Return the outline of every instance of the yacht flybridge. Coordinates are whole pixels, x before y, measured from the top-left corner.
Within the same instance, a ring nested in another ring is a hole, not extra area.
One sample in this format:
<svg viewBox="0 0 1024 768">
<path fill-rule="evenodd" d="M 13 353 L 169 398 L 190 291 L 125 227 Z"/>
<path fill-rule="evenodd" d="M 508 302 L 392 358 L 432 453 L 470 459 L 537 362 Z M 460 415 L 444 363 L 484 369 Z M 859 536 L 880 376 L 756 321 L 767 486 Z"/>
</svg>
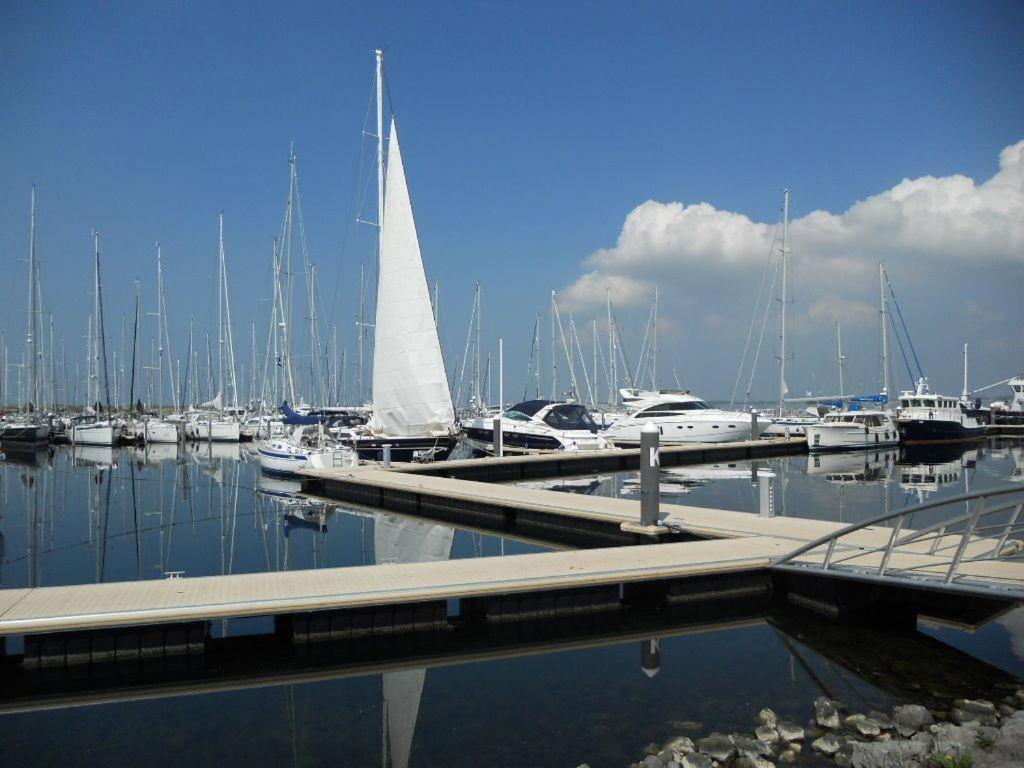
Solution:
<svg viewBox="0 0 1024 768">
<path fill-rule="evenodd" d="M 574 450 L 594 450 L 612 447 L 583 404 L 537 399 L 522 402 L 513 406 L 501 414 L 501 429 L 504 451 L 515 452 Z M 494 438 L 493 417 L 478 417 L 463 426 L 470 446 L 479 451 L 486 452 L 492 451 Z"/>
<path fill-rule="evenodd" d="M 661 434 L 661 442 L 668 444 L 692 442 L 731 442 L 756 438 L 771 425 L 768 421 L 759 422 L 756 435 L 752 435 L 753 421 L 751 414 L 742 412 L 721 410 L 688 392 L 664 390 L 652 391 L 622 390 L 623 400 L 632 412 L 629 416 L 615 421 L 603 434 L 616 445 L 639 445 L 641 428 L 649 422 L 658 427 Z"/>
</svg>

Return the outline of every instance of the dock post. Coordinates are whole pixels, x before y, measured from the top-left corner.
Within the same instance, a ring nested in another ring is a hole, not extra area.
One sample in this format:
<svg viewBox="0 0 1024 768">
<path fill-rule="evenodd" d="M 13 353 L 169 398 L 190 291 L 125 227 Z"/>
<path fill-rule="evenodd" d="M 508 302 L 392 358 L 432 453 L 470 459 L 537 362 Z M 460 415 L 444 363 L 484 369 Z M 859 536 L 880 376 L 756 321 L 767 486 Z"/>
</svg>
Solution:
<svg viewBox="0 0 1024 768">
<path fill-rule="evenodd" d="M 391 468 L 391 444 L 382 444 L 382 463 L 385 468 Z"/>
<path fill-rule="evenodd" d="M 648 526 L 656 525 L 659 519 L 660 497 L 660 459 L 659 452 L 660 430 L 653 423 L 649 422 L 641 430 L 641 478 L 641 525 Z"/>
<path fill-rule="evenodd" d="M 750 440 L 759 440 L 758 415 L 756 409 L 752 408 L 750 412 L 751 414 L 751 431 Z"/>
<path fill-rule="evenodd" d="M 767 469 L 761 469 L 757 471 L 759 498 L 759 516 L 764 517 L 774 517 L 774 498 L 772 481 L 776 474 Z"/>
<path fill-rule="evenodd" d="M 494 456 L 499 457 L 503 456 L 503 446 L 502 423 L 501 415 L 493 417 L 492 425 L 493 435 L 493 452 Z"/>
</svg>

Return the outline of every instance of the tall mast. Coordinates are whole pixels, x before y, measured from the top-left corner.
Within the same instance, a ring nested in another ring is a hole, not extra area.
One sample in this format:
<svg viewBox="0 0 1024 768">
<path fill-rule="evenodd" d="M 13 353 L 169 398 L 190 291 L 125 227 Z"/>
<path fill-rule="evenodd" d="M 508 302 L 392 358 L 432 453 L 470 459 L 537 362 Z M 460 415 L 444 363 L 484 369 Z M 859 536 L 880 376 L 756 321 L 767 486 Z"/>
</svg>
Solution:
<svg viewBox="0 0 1024 768">
<path fill-rule="evenodd" d="M 596 316 L 592 318 L 593 365 L 593 383 L 591 391 L 591 402 L 592 406 L 596 407 L 598 384 L 599 379 L 598 376 L 598 336 Z"/>
<path fill-rule="evenodd" d="M 786 345 L 786 306 L 788 302 L 787 289 L 787 263 L 789 250 L 788 245 L 788 216 L 790 191 L 788 187 L 784 189 L 784 206 L 783 239 L 781 259 L 782 281 L 780 344 L 780 371 L 778 411 L 781 417 L 784 406 L 784 400 L 787 390 L 785 379 Z"/>
<path fill-rule="evenodd" d="M 654 291 L 653 318 L 653 337 L 651 361 L 651 377 L 652 389 L 658 390 L 657 377 L 657 362 L 658 340 L 657 327 L 659 291 L 656 283 Z"/>
<path fill-rule="evenodd" d="M 378 260 L 380 256 L 381 239 L 380 234 L 384 210 L 385 168 L 384 163 L 383 108 L 383 49 L 377 48 L 375 52 L 376 68 L 376 126 L 377 148 L 377 204 Z"/>
<path fill-rule="evenodd" d="M 38 375 L 36 345 L 36 317 L 38 310 L 36 303 L 37 294 L 35 253 L 36 247 L 35 239 L 36 219 L 36 188 L 33 183 L 31 190 L 29 273 L 28 330 L 26 338 L 29 367 L 29 388 L 28 401 L 35 408 L 38 404 Z"/>
<path fill-rule="evenodd" d="M 615 405 L 617 401 L 617 364 L 614 340 L 615 336 L 613 327 L 612 310 L 610 296 L 610 288 L 606 288 L 606 299 L 609 340 L 608 344 L 610 373 L 609 380 L 609 405 Z"/>
<path fill-rule="evenodd" d="M 557 358 L 557 348 L 555 302 L 555 292 L 553 289 L 551 292 L 551 400 L 557 400 L 557 377 L 558 373 Z"/>
<path fill-rule="evenodd" d="M 94 230 L 95 260 L 95 278 L 96 340 L 97 382 L 97 398 L 99 394 L 99 368 L 102 355 L 102 367 L 104 397 L 108 412 L 111 404 L 105 342 L 105 333 L 100 275 L 99 233 Z"/>
<path fill-rule="evenodd" d="M 962 399 L 966 400 L 969 394 L 968 389 L 968 345 L 965 341 L 963 348 L 964 370 L 963 377 L 963 384 Z"/>
<path fill-rule="evenodd" d="M 478 281 L 476 285 L 475 308 L 476 327 L 475 330 L 475 372 L 474 380 L 475 408 L 481 409 L 483 404 L 481 386 L 481 378 L 482 370 L 481 363 L 482 359 L 481 344 L 481 287 Z"/>
<path fill-rule="evenodd" d="M 535 385 L 535 398 L 540 400 L 541 394 L 541 332 L 541 327 L 542 315 L 538 314 L 535 319 L 534 347 L 535 351 L 534 375 Z"/>
<path fill-rule="evenodd" d="M 218 238 L 218 333 L 217 337 L 218 359 L 216 378 L 216 384 L 218 392 L 221 396 L 222 406 L 224 402 L 224 377 L 223 373 L 224 363 L 224 312 L 223 308 L 224 288 L 223 281 L 224 275 L 223 222 L 223 212 L 220 212 L 218 218 L 219 233 Z"/>
<path fill-rule="evenodd" d="M 358 353 L 357 362 L 357 392 L 356 396 L 357 404 L 362 404 L 365 388 L 364 365 L 365 291 L 365 264 L 361 262 L 360 267 L 359 310 L 356 324 L 357 328 Z"/>
<path fill-rule="evenodd" d="M 879 262 L 880 295 L 881 306 L 880 311 L 881 315 L 882 369 L 883 387 L 882 394 L 886 395 L 887 401 L 890 396 L 890 378 L 888 354 L 888 319 L 887 300 L 885 290 L 885 277 L 884 262 Z"/>
<path fill-rule="evenodd" d="M 837 362 L 839 381 L 839 393 L 840 397 L 844 397 L 844 385 L 843 374 L 844 360 L 842 352 L 841 331 L 840 322 L 837 321 L 836 325 L 837 335 Z"/>
<path fill-rule="evenodd" d="M 223 212 L 221 212 L 219 220 L 219 246 L 222 281 L 224 317 L 225 324 L 222 335 L 222 344 L 226 342 L 231 390 L 231 404 L 233 408 L 238 409 L 238 397 L 237 380 L 233 340 L 231 313 L 227 281 L 226 257 L 223 233 Z"/>
<path fill-rule="evenodd" d="M 162 285 L 162 270 L 161 247 L 158 240 L 156 246 L 157 270 L 157 334 L 158 368 L 156 405 L 159 410 L 162 406 L 164 393 L 163 384 L 164 341 L 163 330 L 164 322 L 163 318 Z"/>
</svg>

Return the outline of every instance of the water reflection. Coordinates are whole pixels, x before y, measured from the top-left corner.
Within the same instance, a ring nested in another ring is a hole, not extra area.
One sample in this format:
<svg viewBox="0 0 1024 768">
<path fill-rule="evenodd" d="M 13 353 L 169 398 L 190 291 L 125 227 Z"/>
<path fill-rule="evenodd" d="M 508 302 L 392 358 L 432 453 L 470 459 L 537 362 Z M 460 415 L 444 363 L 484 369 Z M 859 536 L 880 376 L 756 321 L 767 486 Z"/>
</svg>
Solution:
<svg viewBox="0 0 1024 768">
<path fill-rule="evenodd" d="M 663 502 L 751 512 L 758 511 L 756 478 L 758 469 L 769 469 L 775 474 L 776 514 L 855 523 L 909 505 L 955 496 L 960 493 L 1024 480 L 1024 440 L 995 438 L 982 443 L 907 447 L 865 451 L 829 453 L 683 467 L 665 467 L 660 474 L 660 489 Z M 634 471 L 581 478 L 560 478 L 522 483 L 516 485 L 590 495 L 639 499 L 639 473 Z"/>
<path fill-rule="evenodd" d="M 164 578 L 170 574 L 193 576 L 420 561 L 425 557 L 414 542 L 420 525 L 374 511 L 297 497 L 298 482 L 263 477 L 247 448 L 234 445 L 177 446 L 172 444 L 143 447 L 61 447 L 0 461 L 0 541 L 0 588 Z M 428 525 L 448 537 L 451 557 L 496 556 L 506 551 L 506 542 L 496 536 Z M 517 541 L 507 543 L 507 552 L 543 551 L 543 546 Z M 404 526 L 405 532 L 390 546 L 383 531 Z"/>
</svg>

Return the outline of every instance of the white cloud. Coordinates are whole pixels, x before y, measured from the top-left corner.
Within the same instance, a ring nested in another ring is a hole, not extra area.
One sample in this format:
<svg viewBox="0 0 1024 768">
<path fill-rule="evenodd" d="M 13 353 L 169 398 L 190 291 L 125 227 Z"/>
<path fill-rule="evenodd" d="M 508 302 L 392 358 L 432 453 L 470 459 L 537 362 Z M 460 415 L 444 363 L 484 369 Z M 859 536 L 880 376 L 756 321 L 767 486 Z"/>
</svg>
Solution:
<svg viewBox="0 0 1024 768">
<path fill-rule="evenodd" d="M 794 269 L 800 271 L 805 284 L 836 283 L 836 278 L 865 281 L 880 258 L 893 263 L 901 259 L 927 259 L 946 264 L 1021 264 L 1024 255 L 1024 139 L 1000 152 L 999 171 L 982 184 L 962 175 L 906 179 L 886 191 L 856 203 L 840 215 L 818 209 L 790 222 L 790 237 Z M 721 279 L 725 270 L 734 275 L 737 267 L 755 271 L 764 264 L 776 233 L 776 224 L 757 223 L 741 213 L 719 210 L 709 204 L 647 201 L 628 213 L 615 247 L 595 251 L 584 263 L 588 271 L 567 288 L 562 296 L 568 304 L 579 307 L 603 302 L 607 286 L 619 307 L 647 302 L 654 281 L 671 280 L 682 286 L 699 282 L 690 278 L 713 275 Z M 823 304 L 818 310 L 820 316 L 866 321 L 867 306 L 834 306 L 830 315 Z"/>
</svg>

